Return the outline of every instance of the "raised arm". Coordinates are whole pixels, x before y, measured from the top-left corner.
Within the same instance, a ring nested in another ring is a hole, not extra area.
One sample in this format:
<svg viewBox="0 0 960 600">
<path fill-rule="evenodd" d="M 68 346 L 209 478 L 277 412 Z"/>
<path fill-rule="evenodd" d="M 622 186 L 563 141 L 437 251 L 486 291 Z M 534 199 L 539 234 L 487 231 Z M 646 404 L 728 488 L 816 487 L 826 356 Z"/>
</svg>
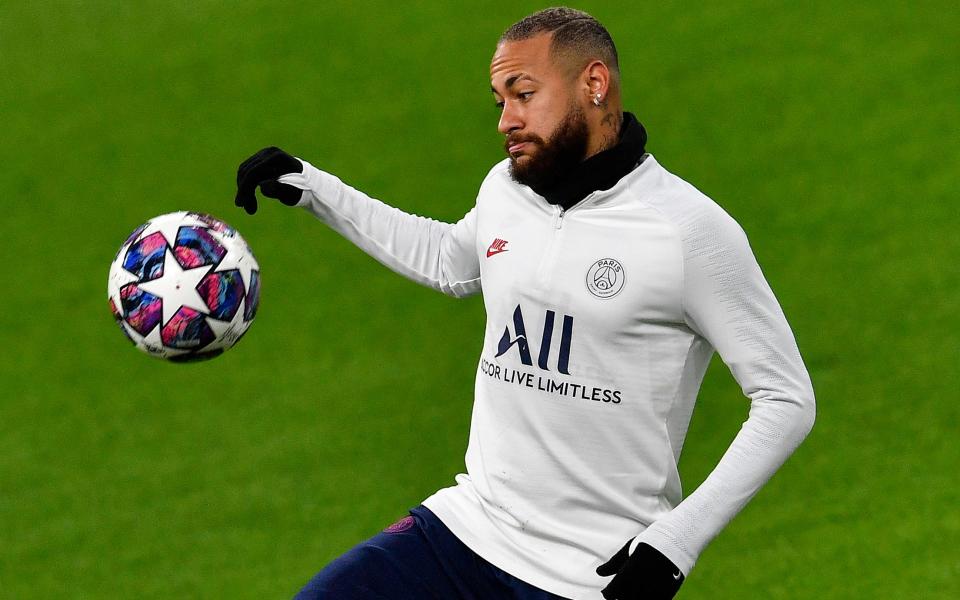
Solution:
<svg viewBox="0 0 960 600">
<path fill-rule="evenodd" d="M 343 183 L 340 179 L 288 154 L 277 148 L 266 148 L 241 164 L 238 174 L 237 204 L 252 214 L 257 209 L 255 189 L 258 185 L 264 195 L 278 199 L 285 204 L 304 207 L 335 230 L 387 267 L 412 280 L 452 296 L 461 297 L 477 293 L 480 289 L 479 261 L 475 245 L 476 229 L 475 207 L 454 225 L 407 213 L 378 201 Z"/>
</svg>

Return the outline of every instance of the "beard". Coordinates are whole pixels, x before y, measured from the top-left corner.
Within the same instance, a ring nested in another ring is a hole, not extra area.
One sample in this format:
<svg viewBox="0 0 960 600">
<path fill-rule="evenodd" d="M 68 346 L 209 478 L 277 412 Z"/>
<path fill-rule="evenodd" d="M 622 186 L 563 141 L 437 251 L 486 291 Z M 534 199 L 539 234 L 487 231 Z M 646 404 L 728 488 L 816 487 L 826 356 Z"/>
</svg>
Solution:
<svg viewBox="0 0 960 600">
<path fill-rule="evenodd" d="M 584 113 L 578 105 L 573 106 L 546 142 L 536 134 L 508 136 L 505 145 L 505 150 L 515 143 L 524 142 L 534 145 L 537 149 L 534 153 L 523 155 L 517 158 L 511 157 L 509 170 L 512 180 L 536 190 L 549 188 L 584 160 L 589 142 L 588 128 Z"/>
</svg>

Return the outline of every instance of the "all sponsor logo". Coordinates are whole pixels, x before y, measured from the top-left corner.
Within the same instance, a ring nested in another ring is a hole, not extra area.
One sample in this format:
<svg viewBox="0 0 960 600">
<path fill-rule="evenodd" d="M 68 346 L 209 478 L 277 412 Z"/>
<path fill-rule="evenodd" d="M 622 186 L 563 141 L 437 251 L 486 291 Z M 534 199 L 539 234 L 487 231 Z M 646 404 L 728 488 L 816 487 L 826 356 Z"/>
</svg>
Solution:
<svg viewBox="0 0 960 600">
<path fill-rule="evenodd" d="M 564 376 L 571 376 L 569 369 L 574 320 L 571 315 L 559 315 L 551 310 L 545 310 L 543 320 L 543 332 L 538 345 L 532 340 L 528 339 L 526 326 L 521 308 L 518 303 L 498 343 L 495 359 L 513 351 L 522 365 L 533 367 L 536 354 L 536 365 L 540 371 L 512 367 L 481 359 L 480 370 L 483 375 L 505 384 L 533 389 L 550 395 L 616 405 L 623 401 L 621 390 L 593 385 L 557 375 L 548 374 L 554 365 L 551 356 L 556 349 L 555 371 Z M 555 340 L 555 331 L 559 327 L 559 344 Z"/>
<path fill-rule="evenodd" d="M 498 345 L 498 352 L 495 357 L 499 357 L 508 352 L 511 348 L 516 347 L 522 364 L 532 366 L 531 344 L 528 340 L 523 315 L 519 303 L 515 309 L 512 316 L 513 332 L 507 324 Z M 537 356 L 537 366 L 543 370 L 550 370 L 549 364 L 556 318 L 556 313 L 550 309 L 545 311 L 543 332 Z M 557 369 L 560 373 L 569 375 L 569 362 L 574 320 L 572 316 L 563 315 L 557 365 Z"/>
<path fill-rule="evenodd" d="M 613 298 L 623 289 L 625 281 L 625 272 L 620 262 L 612 258 L 602 258 L 593 263 L 586 275 L 586 285 L 591 294 L 602 299 Z"/>
</svg>

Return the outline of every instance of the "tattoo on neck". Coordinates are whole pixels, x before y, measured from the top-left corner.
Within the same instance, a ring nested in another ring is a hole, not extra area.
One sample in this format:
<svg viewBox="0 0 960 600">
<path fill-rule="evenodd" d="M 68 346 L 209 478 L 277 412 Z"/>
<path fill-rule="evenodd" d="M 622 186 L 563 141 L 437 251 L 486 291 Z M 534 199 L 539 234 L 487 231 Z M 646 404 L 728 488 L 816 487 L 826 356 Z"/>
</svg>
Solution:
<svg viewBox="0 0 960 600">
<path fill-rule="evenodd" d="M 603 137 L 602 150 L 608 149 L 616 145 L 619 138 L 619 134 L 622 122 L 622 116 L 615 115 L 613 112 L 608 112 L 601 120 L 601 125 L 611 128 L 612 131 L 605 132 Z"/>
</svg>

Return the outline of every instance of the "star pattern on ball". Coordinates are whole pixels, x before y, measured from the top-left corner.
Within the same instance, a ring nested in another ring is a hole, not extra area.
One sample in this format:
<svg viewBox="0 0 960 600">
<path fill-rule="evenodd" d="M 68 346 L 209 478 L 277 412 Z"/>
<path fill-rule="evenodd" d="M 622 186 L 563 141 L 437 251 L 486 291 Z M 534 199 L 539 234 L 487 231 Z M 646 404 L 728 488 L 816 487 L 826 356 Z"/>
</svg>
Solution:
<svg viewBox="0 0 960 600">
<path fill-rule="evenodd" d="M 252 271 L 259 271 L 259 268 L 252 259 L 252 255 L 242 254 L 237 259 L 237 266 L 244 284 L 244 289 L 249 290 L 253 284 L 253 280 Z M 231 245 L 227 239 L 233 236 L 210 228 L 207 232 L 225 247 L 229 248 Z"/>
<path fill-rule="evenodd" d="M 183 211 L 158 216 L 137 227 L 123 244 L 111 265 L 107 291 L 111 313 L 128 339 L 139 349 L 152 356 L 178 362 L 204 360 L 218 355 L 235 344 L 245 333 L 256 315 L 260 286 L 259 267 L 255 257 L 243 238 L 228 225 L 208 215 Z"/>
<path fill-rule="evenodd" d="M 160 218 L 154 219 L 140 235 L 140 239 L 158 231 L 163 235 L 167 242 L 168 246 L 172 247 L 176 246 L 177 236 L 181 227 L 197 226 L 207 228 L 206 224 L 194 217 L 188 215 L 177 218 L 171 218 L 167 215 Z"/>
<path fill-rule="evenodd" d="M 183 269 L 172 252 L 168 248 L 165 253 L 163 276 L 159 278 L 139 284 L 139 288 L 162 299 L 162 324 L 166 324 L 173 315 L 183 306 L 202 312 L 207 312 L 208 308 L 202 297 L 198 294 L 197 287 L 202 279 L 212 268 L 211 264 L 191 269 Z"/>
</svg>

